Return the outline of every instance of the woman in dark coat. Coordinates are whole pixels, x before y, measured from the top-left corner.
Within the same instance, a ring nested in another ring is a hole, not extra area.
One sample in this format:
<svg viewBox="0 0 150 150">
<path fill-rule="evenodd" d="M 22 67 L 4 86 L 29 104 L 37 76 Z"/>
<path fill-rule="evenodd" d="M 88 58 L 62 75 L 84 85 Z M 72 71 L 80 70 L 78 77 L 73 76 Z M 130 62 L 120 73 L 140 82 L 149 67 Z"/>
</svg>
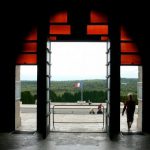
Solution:
<svg viewBox="0 0 150 150">
<path fill-rule="evenodd" d="M 128 130 L 130 130 L 132 124 L 134 119 L 135 105 L 136 107 L 135 100 L 134 102 L 133 97 L 131 93 L 129 93 L 128 96 L 128 100 L 125 102 L 124 107 L 122 113 L 123 116 L 126 109 L 127 120 Z"/>
</svg>

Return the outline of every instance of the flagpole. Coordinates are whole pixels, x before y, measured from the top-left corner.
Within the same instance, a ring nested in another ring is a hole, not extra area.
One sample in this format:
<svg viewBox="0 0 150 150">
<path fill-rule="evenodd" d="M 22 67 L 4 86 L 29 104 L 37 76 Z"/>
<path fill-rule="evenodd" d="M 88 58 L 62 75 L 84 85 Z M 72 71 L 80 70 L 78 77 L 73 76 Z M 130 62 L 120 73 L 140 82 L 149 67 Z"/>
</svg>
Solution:
<svg viewBox="0 0 150 150">
<path fill-rule="evenodd" d="M 83 82 L 79 83 L 81 84 L 81 101 L 83 101 Z"/>
</svg>

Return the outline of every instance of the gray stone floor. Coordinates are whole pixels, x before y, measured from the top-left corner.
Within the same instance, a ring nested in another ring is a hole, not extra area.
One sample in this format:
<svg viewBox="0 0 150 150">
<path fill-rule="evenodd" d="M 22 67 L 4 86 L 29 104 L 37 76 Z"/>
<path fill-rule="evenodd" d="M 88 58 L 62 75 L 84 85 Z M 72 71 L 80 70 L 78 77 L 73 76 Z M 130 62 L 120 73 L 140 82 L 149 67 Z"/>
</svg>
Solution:
<svg viewBox="0 0 150 150">
<path fill-rule="evenodd" d="M 20 134 L 8 133 L 0 134 L 0 150 L 149 150 L 150 148 L 150 135 L 121 135 L 116 138 L 112 140 L 111 141 L 106 133 L 69 133 L 51 132 L 46 139 L 42 139 L 39 135 L 35 134 Z"/>
<path fill-rule="evenodd" d="M 87 114 L 55 114 L 54 117 L 55 122 L 62 122 L 60 123 L 55 123 L 53 126 L 53 113 L 51 116 L 51 122 L 50 129 L 51 131 L 74 132 L 105 132 L 105 115 L 104 118 L 104 126 L 103 123 L 99 123 L 99 122 L 103 122 L 103 115 L 92 114 L 88 114 L 88 111 Z M 21 107 L 27 108 L 30 110 L 28 111 L 21 111 L 21 120 L 22 124 L 21 125 L 17 130 L 26 131 L 36 131 L 36 106 L 34 105 L 24 105 Z M 120 126 L 120 130 L 123 131 L 127 131 L 126 115 L 122 116 L 120 113 L 120 120 L 121 118 Z M 131 131 L 135 131 L 133 132 L 139 131 L 137 127 L 137 116 L 138 118 L 137 111 L 136 110 L 134 117 L 134 121 L 132 125 Z M 69 122 L 67 121 L 72 122 L 74 123 L 62 123 L 65 122 Z M 32 107 L 35 110 L 30 111 Z M 84 122 L 82 123 L 77 123 L 79 122 Z M 91 123 L 86 123 L 86 122 L 90 122 Z M 80 107 L 82 107 L 81 105 Z"/>
<path fill-rule="evenodd" d="M 22 134 L 18 132 L 10 133 L 0 133 L 0 150 L 82 150 L 137 150 L 149 150 L 150 148 L 150 135 L 148 134 L 121 134 L 116 138 L 112 139 L 111 141 L 107 134 L 108 133 L 100 132 L 104 130 L 102 130 L 102 124 L 87 124 L 87 126 L 79 124 L 68 124 L 68 128 L 66 124 L 57 124 L 55 125 L 55 129 L 52 128 L 50 129 L 58 132 L 50 132 L 50 133 L 46 139 L 42 139 L 41 136 L 38 135 L 36 131 L 36 113 L 32 113 L 28 111 L 28 112 L 25 113 L 21 113 L 22 122 L 22 126 L 18 129 L 21 131 L 31 131 L 29 132 L 19 132 Z M 82 117 L 78 115 L 71 115 L 64 117 L 59 115 L 54 118 L 60 120 L 69 119 L 67 118 L 72 119 L 75 121 L 79 121 L 81 119 L 83 122 L 83 119 L 87 121 L 87 119 L 93 119 L 94 121 L 100 117 L 99 115 L 88 115 L 90 116 L 83 115 Z M 127 130 L 126 123 L 126 116 L 121 117 L 121 129 L 125 131 Z M 136 113 L 135 115 L 135 121 L 132 127 L 132 131 L 136 131 L 137 130 L 136 125 Z M 71 132 L 71 131 L 75 131 L 76 132 Z M 53 127 L 52 125 L 51 123 L 51 127 Z M 65 131 L 63 132 L 60 131 Z"/>
<path fill-rule="evenodd" d="M 51 120 L 51 129 L 49 130 L 53 131 L 76 132 L 101 132 L 105 131 L 105 123 L 103 128 L 103 123 L 92 123 L 93 122 L 95 121 L 99 122 L 99 120 L 103 121 L 101 115 L 70 115 L 66 116 L 62 115 L 55 115 L 55 121 L 59 121 L 64 122 L 62 121 L 67 121 L 69 120 L 71 122 L 76 121 L 74 122 L 86 120 L 86 122 L 91 121 L 91 123 L 61 123 L 55 123 L 53 127 L 53 120 Z M 36 129 L 36 113 L 21 113 L 22 123 L 21 127 L 20 127 L 16 130 L 27 131 L 35 131 Z M 126 115 L 122 116 L 120 116 L 121 118 L 120 130 L 123 131 L 127 131 Z M 131 131 L 138 131 L 137 126 L 137 121 L 136 123 L 137 118 L 137 114 L 135 114 L 134 119 L 134 121 L 132 125 Z"/>
</svg>

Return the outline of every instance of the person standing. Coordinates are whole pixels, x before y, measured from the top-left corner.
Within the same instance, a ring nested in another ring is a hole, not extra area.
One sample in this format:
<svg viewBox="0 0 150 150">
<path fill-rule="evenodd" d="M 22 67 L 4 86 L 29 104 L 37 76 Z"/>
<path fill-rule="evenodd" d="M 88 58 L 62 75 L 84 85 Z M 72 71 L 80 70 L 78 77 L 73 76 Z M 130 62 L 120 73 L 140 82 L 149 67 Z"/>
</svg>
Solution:
<svg viewBox="0 0 150 150">
<path fill-rule="evenodd" d="M 127 122 L 128 130 L 129 132 L 132 125 L 134 118 L 135 107 L 136 105 L 134 99 L 133 101 L 133 97 L 132 93 L 128 93 L 128 98 L 126 102 L 124 103 L 124 107 L 122 111 L 122 115 L 123 117 L 125 110 L 126 112 L 127 118 Z"/>
</svg>

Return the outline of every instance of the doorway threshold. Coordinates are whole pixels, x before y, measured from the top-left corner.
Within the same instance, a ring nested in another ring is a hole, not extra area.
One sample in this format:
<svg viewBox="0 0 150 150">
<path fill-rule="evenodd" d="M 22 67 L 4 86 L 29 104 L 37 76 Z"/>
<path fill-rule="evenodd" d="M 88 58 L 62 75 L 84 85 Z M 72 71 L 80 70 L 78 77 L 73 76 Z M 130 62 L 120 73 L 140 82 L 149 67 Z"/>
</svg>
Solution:
<svg viewBox="0 0 150 150">
<path fill-rule="evenodd" d="M 13 134 L 31 134 L 32 135 L 36 133 L 36 131 L 24 131 L 16 130 L 10 133 Z"/>
<path fill-rule="evenodd" d="M 123 135 L 143 135 L 145 134 L 141 131 L 124 131 L 120 133 Z"/>
</svg>

